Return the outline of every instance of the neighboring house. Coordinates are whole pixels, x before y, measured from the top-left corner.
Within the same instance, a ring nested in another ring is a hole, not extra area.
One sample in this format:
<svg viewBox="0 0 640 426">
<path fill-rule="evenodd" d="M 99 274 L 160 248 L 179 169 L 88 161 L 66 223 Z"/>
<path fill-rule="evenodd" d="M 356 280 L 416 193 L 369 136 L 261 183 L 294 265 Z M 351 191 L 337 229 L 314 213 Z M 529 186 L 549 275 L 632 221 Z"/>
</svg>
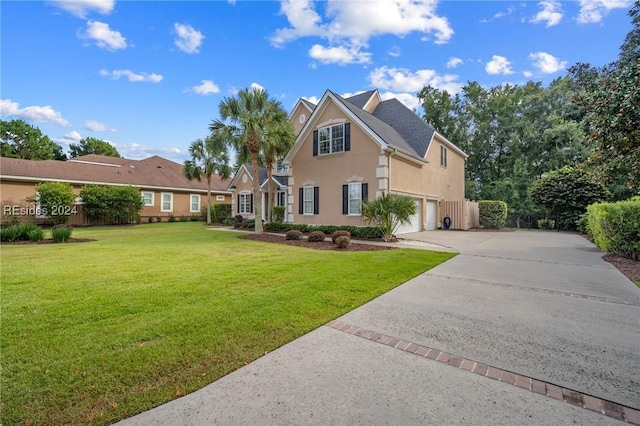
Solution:
<svg viewBox="0 0 640 426">
<path fill-rule="evenodd" d="M 2 206 L 2 222 L 8 221 L 13 212 L 28 213 L 20 218 L 24 221 L 46 222 L 46 217 L 36 216 L 33 203 L 29 203 L 25 200 L 36 195 L 35 186 L 39 183 L 53 181 L 70 183 L 76 195 L 84 185 L 92 184 L 109 185 L 131 185 L 139 188 L 145 204 L 141 214 L 144 223 L 148 217 L 162 217 L 165 222 L 170 215 L 178 217 L 183 216 L 200 215 L 202 207 L 207 203 L 207 181 L 188 180 L 183 174 L 181 164 L 156 156 L 141 160 L 132 160 L 91 154 L 64 161 L 45 160 L 37 161 L 0 157 L 0 194 Z M 227 190 L 228 180 L 222 180 L 216 174 L 212 180 L 212 203 L 231 203 L 231 192 Z M 70 217 L 69 224 L 84 224 L 85 220 L 81 213 L 81 200 L 78 198 L 78 213 Z M 13 206 L 19 207 L 12 211 Z"/>
<path fill-rule="evenodd" d="M 254 219 L 255 217 L 253 198 L 253 178 L 250 164 L 243 164 L 236 172 L 229 185 L 229 189 L 233 191 L 234 195 L 232 203 L 233 207 L 232 210 L 234 215 L 241 215 L 246 218 Z M 274 206 L 285 207 L 285 222 L 287 218 L 288 177 L 281 174 L 287 172 L 282 167 L 282 162 L 278 162 L 277 169 L 272 177 L 273 183 L 272 187 L 276 189 L 276 195 L 274 199 Z M 261 217 L 265 220 L 267 219 L 268 198 L 269 186 L 267 182 L 268 176 L 266 167 L 259 167 L 259 180 L 261 193 L 262 211 Z"/>
<path fill-rule="evenodd" d="M 279 182 L 286 183 L 287 197 L 286 221 L 295 223 L 367 226 L 361 215 L 361 202 L 378 196 L 383 192 L 406 194 L 415 200 L 417 211 L 409 224 L 401 227 L 396 234 L 441 228 L 444 216 L 450 217 L 452 229 L 467 229 L 478 225 L 472 204 L 464 199 L 464 171 L 467 155 L 412 111 L 396 99 L 382 100 L 377 89 L 346 98 L 327 90 L 316 106 L 302 99 L 297 102 L 289 118 L 297 134 L 296 143 L 282 163 L 284 167 L 276 175 Z M 239 171 L 248 177 L 240 191 L 251 193 L 251 174 L 246 169 Z M 238 204 L 239 186 L 235 186 L 234 211 L 243 214 Z"/>
</svg>

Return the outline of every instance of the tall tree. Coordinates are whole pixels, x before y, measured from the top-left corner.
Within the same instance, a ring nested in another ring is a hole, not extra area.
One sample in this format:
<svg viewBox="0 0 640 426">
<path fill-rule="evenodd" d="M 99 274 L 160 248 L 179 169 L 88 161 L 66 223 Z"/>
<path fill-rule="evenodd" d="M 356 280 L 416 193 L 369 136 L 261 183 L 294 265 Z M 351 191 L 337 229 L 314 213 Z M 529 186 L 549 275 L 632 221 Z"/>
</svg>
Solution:
<svg viewBox="0 0 640 426">
<path fill-rule="evenodd" d="M 70 153 L 69 151 L 70 158 L 72 158 L 84 155 L 94 154 L 121 158 L 121 156 L 115 147 L 108 142 L 97 138 L 88 137 L 83 139 L 82 139 L 76 144 L 70 144 Z"/>
<path fill-rule="evenodd" d="M 287 119 L 281 119 L 282 125 L 278 132 L 266 140 L 263 146 L 263 152 L 265 165 L 267 169 L 268 195 L 267 204 L 267 221 L 272 222 L 272 212 L 274 204 L 276 188 L 272 178 L 274 166 L 276 165 L 278 160 L 285 156 L 293 146 L 295 142 L 294 130 L 290 123 Z"/>
<path fill-rule="evenodd" d="M 620 49 L 618 60 L 601 68 L 594 68 L 587 64 L 579 63 L 570 68 L 569 72 L 577 82 L 579 90 L 575 98 L 576 104 L 586 110 L 586 116 L 588 137 L 596 143 L 596 149 L 590 160 L 601 179 L 608 184 L 615 184 L 622 175 L 630 191 L 625 196 L 640 192 L 640 116 L 640 1 L 636 1 L 629 13 L 633 26 Z"/>
<path fill-rule="evenodd" d="M 236 96 L 224 98 L 219 105 L 219 111 L 220 119 L 213 120 L 210 126 L 211 133 L 220 133 L 225 140 L 230 141 L 237 153 L 246 152 L 250 155 L 253 178 L 253 194 L 255 218 L 255 233 L 263 231 L 261 216 L 262 208 L 262 203 L 260 195 L 259 170 L 259 157 L 263 154 L 264 146 L 277 143 L 278 138 L 289 137 L 288 132 L 292 133 L 287 114 L 280 102 L 269 96 L 265 89 L 240 89 Z"/>
<path fill-rule="evenodd" d="M 65 160 L 67 159 L 62 150 L 61 146 L 52 141 L 37 128 L 22 120 L 14 120 L 8 121 L 0 120 L 0 156 L 33 160 Z"/>
<path fill-rule="evenodd" d="M 215 173 L 223 179 L 227 179 L 231 173 L 231 169 L 229 165 L 229 159 L 226 141 L 219 132 L 215 132 L 203 140 L 199 139 L 191 143 L 189 150 L 191 156 L 190 160 L 185 161 L 183 168 L 184 175 L 190 180 L 195 179 L 199 181 L 205 177 L 207 184 L 207 224 L 211 224 L 211 185 L 212 177 Z"/>
</svg>

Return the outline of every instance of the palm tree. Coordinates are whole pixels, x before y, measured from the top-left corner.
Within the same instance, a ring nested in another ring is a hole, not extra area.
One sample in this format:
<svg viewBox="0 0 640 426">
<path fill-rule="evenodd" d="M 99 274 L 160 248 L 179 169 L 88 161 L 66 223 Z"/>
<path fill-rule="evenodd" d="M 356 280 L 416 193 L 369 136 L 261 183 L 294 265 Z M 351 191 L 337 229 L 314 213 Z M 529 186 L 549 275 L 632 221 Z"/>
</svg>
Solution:
<svg viewBox="0 0 640 426">
<path fill-rule="evenodd" d="M 211 182 L 213 174 L 217 174 L 223 179 L 229 178 L 231 171 L 227 149 L 226 141 L 221 137 L 222 135 L 214 133 L 203 140 L 199 139 L 191 143 L 189 150 L 192 159 L 185 161 L 183 168 L 184 175 L 190 180 L 196 179 L 200 182 L 203 177 L 207 180 L 207 224 L 211 224 Z"/>
<path fill-rule="evenodd" d="M 276 190 L 272 179 L 274 163 L 288 153 L 295 143 L 294 131 L 289 121 L 285 119 L 282 122 L 282 127 L 273 138 L 269 138 L 263 146 L 263 150 L 264 160 L 267 171 L 268 192 L 267 221 L 272 222 L 272 212 L 274 204 L 274 199 Z"/>
<path fill-rule="evenodd" d="M 293 138 L 293 133 L 289 124 L 287 114 L 279 101 L 269 97 L 268 93 L 263 88 L 255 89 L 244 88 L 240 90 L 235 97 L 225 97 L 219 104 L 220 119 L 212 121 L 209 128 L 214 133 L 220 133 L 225 140 L 229 141 L 238 153 L 248 153 L 251 160 L 253 179 L 253 189 L 254 211 L 256 212 L 255 229 L 256 234 L 263 231 L 261 218 L 262 204 L 260 195 L 259 172 L 259 158 L 264 149 L 265 145 L 276 144 L 279 138 L 289 138 L 287 132 L 291 132 Z"/>
<path fill-rule="evenodd" d="M 410 197 L 405 195 L 383 192 L 381 196 L 371 201 L 363 201 L 362 206 L 362 215 L 368 223 L 374 222 L 383 228 L 383 240 L 387 242 L 393 240 L 395 232 L 400 225 L 410 223 L 411 216 L 416 213 L 416 206 L 414 200 Z"/>
</svg>

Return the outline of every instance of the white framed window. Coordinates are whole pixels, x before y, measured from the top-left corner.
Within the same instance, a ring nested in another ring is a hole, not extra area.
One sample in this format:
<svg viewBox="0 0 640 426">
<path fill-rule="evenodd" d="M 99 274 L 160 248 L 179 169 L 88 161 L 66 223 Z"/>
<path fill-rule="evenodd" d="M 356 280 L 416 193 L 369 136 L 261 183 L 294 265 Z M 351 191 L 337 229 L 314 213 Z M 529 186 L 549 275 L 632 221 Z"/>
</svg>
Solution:
<svg viewBox="0 0 640 426">
<path fill-rule="evenodd" d="M 444 145 L 440 145 L 440 164 L 441 166 L 446 168 L 447 166 L 447 149 Z"/>
<path fill-rule="evenodd" d="M 200 212 L 200 208 L 201 198 L 199 194 L 191 194 L 190 197 L 190 211 L 191 213 Z"/>
<path fill-rule="evenodd" d="M 161 207 L 161 212 L 172 212 L 173 210 L 173 193 L 168 193 L 163 192 L 161 195 L 162 202 Z"/>
<path fill-rule="evenodd" d="M 239 202 L 238 209 L 238 213 L 243 214 L 248 214 L 252 212 L 251 203 L 251 193 L 241 193 L 238 197 Z"/>
<path fill-rule="evenodd" d="M 216 198 L 217 201 L 225 201 L 225 196 L 223 195 L 217 195 Z"/>
<path fill-rule="evenodd" d="M 144 206 L 154 206 L 154 192 L 144 191 L 141 194 L 144 204 Z"/>
<path fill-rule="evenodd" d="M 303 214 L 308 215 L 314 215 L 314 186 L 307 186 L 303 188 Z"/>
<path fill-rule="evenodd" d="M 361 215 L 362 203 L 362 184 L 358 182 L 359 183 L 348 183 L 348 215 Z"/>
<path fill-rule="evenodd" d="M 318 130 L 318 154 L 323 155 L 341 152 L 345 152 L 344 124 L 340 124 L 322 128 Z"/>
<path fill-rule="evenodd" d="M 287 194 L 286 191 L 277 191 L 276 196 L 276 206 L 281 207 L 287 206 L 286 205 L 286 198 Z"/>
<path fill-rule="evenodd" d="M 279 159 L 278 161 L 277 159 L 276 169 L 276 173 L 284 173 L 288 171 L 288 166 L 285 164 L 283 159 Z"/>
</svg>

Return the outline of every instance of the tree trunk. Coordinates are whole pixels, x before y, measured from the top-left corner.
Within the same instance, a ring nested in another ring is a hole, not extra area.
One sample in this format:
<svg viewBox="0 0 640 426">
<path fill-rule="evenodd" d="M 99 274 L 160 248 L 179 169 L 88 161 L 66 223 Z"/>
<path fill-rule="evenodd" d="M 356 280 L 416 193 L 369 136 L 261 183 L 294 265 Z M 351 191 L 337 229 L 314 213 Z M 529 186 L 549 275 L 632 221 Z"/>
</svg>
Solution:
<svg viewBox="0 0 640 426">
<path fill-rule="evenodd" d="M 267 172 L 267 186 L 268 190 L 267 207 L 267 222 L 272 222 L 272 214 L 274 194 L 274 190 L 272 180 L 272 170 L 273 162 L 268 158 L 266 162 Z"/>
<path fill-rule="evenodd" d="M 258 164 L 258 151 L 255 152 L 251 152 L 251 159 L 253 178 L 253 199 L 254 203 L 255 225 L 255 233 L 263 233 L 262 218 L 261 216 L 262 212 L 262 203 L 260 195 L 259 169 Z"/>
<path fill-rule="evenodd" d="M 207 191 L 207 225 L 211 225 L 211 174 L 207 175 L 207 186 L 208 184 Z"/>
</svg>

